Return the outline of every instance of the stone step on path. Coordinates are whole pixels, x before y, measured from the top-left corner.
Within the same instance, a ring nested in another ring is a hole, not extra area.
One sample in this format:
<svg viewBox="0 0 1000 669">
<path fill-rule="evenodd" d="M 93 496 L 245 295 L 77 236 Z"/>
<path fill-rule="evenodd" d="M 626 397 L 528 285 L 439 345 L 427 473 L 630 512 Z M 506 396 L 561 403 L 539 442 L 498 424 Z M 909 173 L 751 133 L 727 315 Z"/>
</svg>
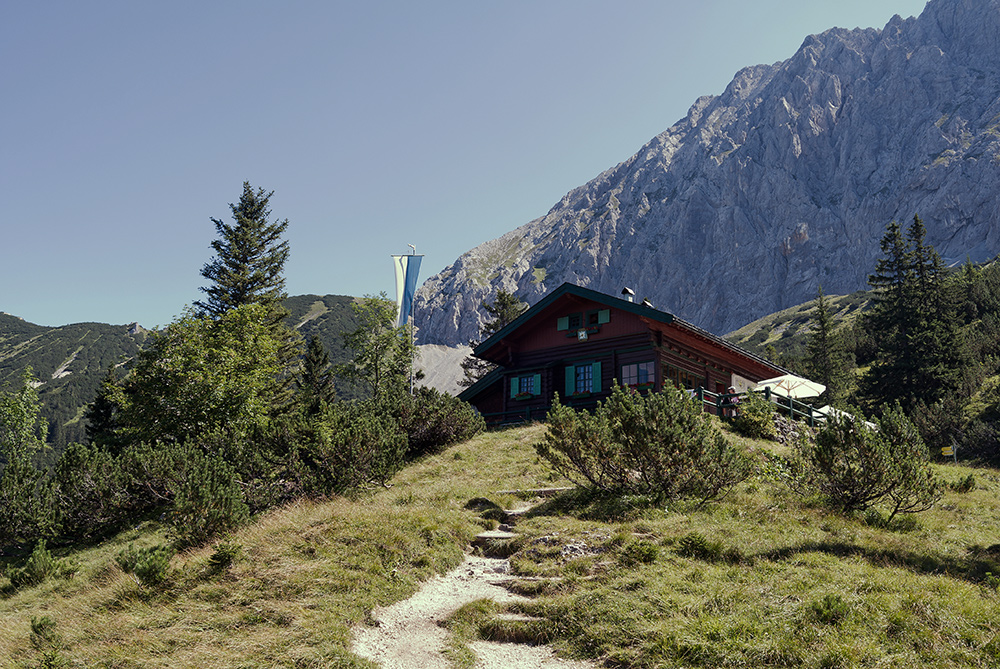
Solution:
<svg viewBox="0 0 1000 669">
<path fill-rule="evenodd" d="M 479 533 L 473 541 L 473 546 L 481 548 L 496 548 L 509 542 L 517 536 L 512 527 L 519 518 L 523 516 L 537 505 L 538 501 L 526 501 L 513 508 L 502 510 L 506 522 L 494 530 L 489 530 Z M 495 491 L 495 494 L 522 497 L 530 496 L 536 500 L 554 497 L 561 493 L 573 489 L 569 487 L 552 487 L 550 488 L 503 490 Z"/>
</svg>

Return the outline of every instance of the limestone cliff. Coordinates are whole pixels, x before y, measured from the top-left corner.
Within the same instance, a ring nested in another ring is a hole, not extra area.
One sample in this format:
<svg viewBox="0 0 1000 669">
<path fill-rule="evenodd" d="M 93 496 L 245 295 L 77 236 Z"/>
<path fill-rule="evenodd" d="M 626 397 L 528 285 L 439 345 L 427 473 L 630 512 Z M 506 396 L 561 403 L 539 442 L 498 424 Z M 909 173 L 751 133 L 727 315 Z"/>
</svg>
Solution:
<svg viewBox="0 0 1000 669">
<path fill-rule="evenodd" d="M 726 332 L 766 314 L 814 298 L 820 283 L 828 294 L 848 293 L 866 286 L 886 224 L 893 219 L 906 223 L 918 212 L 928 227 L 928 239 L 945 258 L 983 260 L 1000 253 L 998 214 L 1000 175 L 1000 0 L 931 0 L 918 18 L 893 17 L 883 29 L 834 29 L 807 38 L 786 62 L 743 68 L 721 95 L 698 98 L 685 118 L 654 138 L 629 159 L 570 192 L 544 216 L 467 252 L 420 288 L 416 310 L 422 343 L 459 344 L 477 335 L 483 316 L 478 307 L 503 287 L 531 304 L 566 280 L 616 295 L 627 285 L 657 306 L 715 332 Z"/>
</svg>

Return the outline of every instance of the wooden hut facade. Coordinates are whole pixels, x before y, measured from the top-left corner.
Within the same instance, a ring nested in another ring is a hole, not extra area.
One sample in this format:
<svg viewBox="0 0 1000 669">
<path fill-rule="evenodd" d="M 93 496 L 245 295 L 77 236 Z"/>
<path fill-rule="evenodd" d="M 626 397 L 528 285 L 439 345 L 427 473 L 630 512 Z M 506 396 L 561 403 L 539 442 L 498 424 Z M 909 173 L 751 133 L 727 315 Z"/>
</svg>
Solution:
<svg viewBox="0 0 1000 669">
<path fill-rule="evenodd" d="M 492 423 L 544 418 L 556 392 L 562 403 L 577 407 L 591 407 L 610 394 L 614 382 L 644 392 L 660 390 L 668 383 L 687 389 L 705 399 L 707 410 L 714 410 L 716 396 L 732 386 L 740 393 L 761 380 L 783 374 L 786 370 L 666 312 L 641 304 L 571 284 L 566 282 L 473 350 L 473 355 L 499 366 L 458 396 L 474 405 Z"/>
</svg>

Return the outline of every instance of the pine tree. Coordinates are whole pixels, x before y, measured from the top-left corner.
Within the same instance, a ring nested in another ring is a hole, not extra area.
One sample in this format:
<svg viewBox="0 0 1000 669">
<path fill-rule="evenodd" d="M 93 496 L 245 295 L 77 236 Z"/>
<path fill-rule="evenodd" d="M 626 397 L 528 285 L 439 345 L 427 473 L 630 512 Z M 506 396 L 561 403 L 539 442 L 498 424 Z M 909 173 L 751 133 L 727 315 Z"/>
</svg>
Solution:
<svg viewBox="0 0 1000 669">
<path fill-rule="evenodd" d="M 115 453 L 120 450 L 120 443 L 116 433 L 119 426 L 118 421 L 118 413 L 120 409 L 120 401 L 116 399 L 119 393 L 119 380 L 117 376 L 115 367 L 111 365 L 101 382 L 95 399 L 88 405 L 84 415 L 86 422 L 85 433 L 91 445 L 98 446 Z"/>
<path fill-rule="evenodd" d="M 826 386 L 825 398 L 828 403 L 834 404 L 845 396 L 849 380 L 850 359 L 839 333 L 835 331 L 835 325 L 829 309 L 829 303 L 820 287 L 815 303 L 815 310 L 812 327 L 807 344 L 807 365 L 812 379 Z"/>
<path fill-rule="evenodd" d="M 297 381 L 297 385 L 304 410 L 310 415 L 317 415 L 321 410 L 323 405 L 332 403 L 336 396 L 334 385 L 332 368 L 328 353 L 321 342 L 318 335 L 313 335 L 309 340 L 301 371 Z"/>
<path fill-rule="evenodd" d="M 896 221 L 890 224 L 881 243 L 883 257 L 877 262 L 875 274 L 869 276 L 869 283 L 875 291 L 872 310 L 865 317 L 865 328 L 877 334 L 875 359 L 862 383 L 862 394 L 874 405 L 898 401 L 909 410 L 918 402 L 929 404 L 956 389 L 962 366 L 960 331 L 948 294 L 947 271 L 936 251 L 925 240 L 926 230 L 919 216 L 915 217 L 905 236 Z"/>
<path fill-rule="evenodd" d="M 288 409 L 292 400 L 292 382 L 301 351 L 301 337 L 286 326 L 287 310 L 281 302 L 288 296 L 284 291 L 283 267 L 289 256 L 289 245 L 281 238 L 288 225 L 288 220 L 270 221 L 269 199 L 274 194 L 259 187 L 255 192 L 248 182 L 244 182 L 239 204 L 230 204 L 233 224 L 212 218 L 219 238 L 210 243 L 217 255 L 202 268 L 202 276 L 212 282 L 209 286 L 199 288 L 209 296 L 205 301 L 194 302 L 200 316 L 218 320 L 229 310 L 251 304 L 261 304 L 267 311 L 267 326 L 280 343 L 279 352 L 281 391 L 275 398 L 277 411 Z"/>
<path fill-rule="evenodd" d="M 518 300 L 514 294 L 500 289 L 494 302 L 484 302 L 481 306 L 493 318 L 482 325 L 480 332 L 481 340 L 472 339 L 469 343 L 470 348 L 474 349 L 483 341 L 501 330 L 512 322 L 527 309 L 528 305 Z M 486 361 L 469 355 L 461 364 L 465 376 L 458 384 L 463 387 L 470 387 L 497 366 Z"/>
<path fill-rule="evenodd" d="M 281 300 L 285 299 L 283 269 L 289 255 L 288 243 L 281 238 L 288 225 L 288 220 L 270 222 L 269 200 L 273 193 L 260 188 L 255 192 L 248 182 L 244 182 L 242 195 L 238 204 L 230 204 L 234 223 L 230 224 L 212 217 L 219 238 L 210 243 L 217 255 L 203 267 L 201 274 L 213 284 L 200 288 L 209 297 L 204 301 L 198 301 L 194 304 L 204 314 L 216 318 L 232 308 L 252 303 L 262 304 L 273 310 L 280 309 Z"/>
</svg>

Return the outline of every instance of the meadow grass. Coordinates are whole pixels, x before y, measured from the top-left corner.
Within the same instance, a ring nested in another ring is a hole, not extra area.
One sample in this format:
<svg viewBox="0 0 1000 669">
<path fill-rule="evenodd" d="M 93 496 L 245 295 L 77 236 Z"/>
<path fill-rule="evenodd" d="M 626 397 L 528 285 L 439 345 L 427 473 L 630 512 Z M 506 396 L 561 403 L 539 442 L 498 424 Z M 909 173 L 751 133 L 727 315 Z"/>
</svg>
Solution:
<svg viewBox="0 0 1000 669">
<path fill-rule="evenodd" d="M 594 658 L 610 666 L 651 667 L 915 667 L 994 667 L 1000 665 L 1000 479 L 995 471 L 947 465 L 935 466 L 944 481 L 956 484 L 972 473 L 977 485 L 967 493 L 950 489 L 935 509 L 886 524 L 874 513 L 845 517 L 786 490 L 774 469 L 762 464 L 757 474 L 721 501 L 703 506 L 571 491 L 543 504 L 518 522 L 519 537 L 510 549 L 512 569 L 525 578 L 513 587 L 530 599 L 506 605 L 476 603 L 464 607 L 448 624 L 458 637 L 449 650 L 456 666 L 472 666 L 463 638 L 549 642 L 568 655 Z M 537 425 L 485 434 L 407 467 L 387 487 L 363 491 L 354 498 L 302 501 L 265 514 L 241 530 L 210 545 L 174 556 L 165 582 L 153 588 L 122 571 L 114 558 L 128 546 L 147 547 L 168 541 L 162 527 L 150 521 L 93 547 L 52 552 L 75 563 L 74 575 L 14 591 L 0 576 L 0 667 L 372 667 L 349 652 L 351 627 L 371 622 L 372 609 L 410 596 L 424 579 L 458 565 L 474 533 L 497 522 L 468 501 L 481 497 L 507 509 L 521 500 L 501 491 L 564 485 L 533 452 L 545 429 Z M 743 440 L 739 443 L 759 457 L 778 449 L 772 444 Z"/>
</svg>

